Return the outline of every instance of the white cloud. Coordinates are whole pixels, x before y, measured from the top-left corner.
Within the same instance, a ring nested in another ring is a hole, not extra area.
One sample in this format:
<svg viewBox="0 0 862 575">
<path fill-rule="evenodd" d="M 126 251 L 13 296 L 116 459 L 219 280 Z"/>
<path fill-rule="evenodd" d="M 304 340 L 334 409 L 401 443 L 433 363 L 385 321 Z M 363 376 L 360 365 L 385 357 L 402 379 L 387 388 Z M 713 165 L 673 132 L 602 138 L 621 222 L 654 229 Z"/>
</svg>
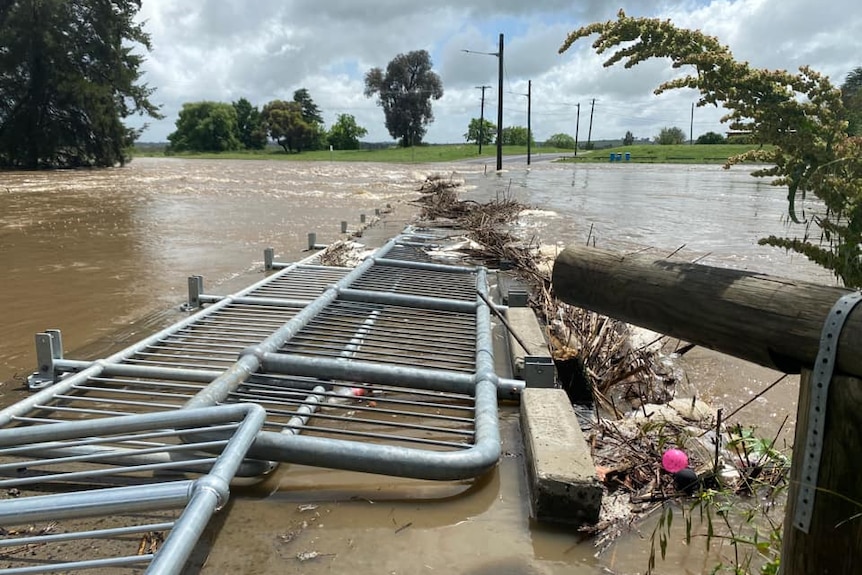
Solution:
<svg viewBox="0 0 862 575">
<path fill-rule="evenodd" d="M 681 91 L 654 97 L 652 89 L 675 74 L 664 61 L 647 62 L 632 69 L 602 67 L 602 59 L 592 52 L 589 38 L 580 41 L 562 56 L 556 53 L 569 31 L 587 23 L 613 18 L 620 5 L 631 15 L 669 18 L 681 26 L 698 28 L 719 38 L 739 58 L 759 67 L 795 69 L 807 63 L 839 84 L 850 70 L 862 64 L 856 57 L 862 52 L 862 14 L 851 0 L 815 4 L 804 0 L 691 0 L 684 2 L 621 0 L 614 6 L 601 1 L 544 0 L 532 3 L 515 0 L 427 0 L 421 3 L 398 0 L 256 0 L 207 0 L 193 3 L 179 0 L 144 0 L 139 17 L 152 37 L 154 51 L 147 55 L 144 80 L 157 90 L 152 100 L 163 105 L 164 121 L 150 121 L 142 140 L 163 141 L 171 131 L 182 103 L 199 100 L 232 101 L 244 96 L 258 106 L 277 98 L 290 98 L 294 90 L 305 86 L 331 123 L 339 113 L 352 113 L 369 131 L 368 140 L 389 140 L 380 108 L 362 94 L 364 73 L 373 66 L 385 66 L 396 54 L 418 49 L 429 50 L 443 82 L 445 96 L 433 104 L 436 120 L 428 129 L 428 142 L 460 142 L 470 118 L 479 116 L 480 84 L 494 87 L 486 93 L 486 118 L 496 119 L 497 60 L 492 56 L 465 54 L 462 49 L 496 53 L 498 33 L 505 33 L 504 123 L 526 125 L 526 81 L 533 80 L 533 129 L 539 140 L 558 132 L 574 133 L 575 104 L 581 103 L 580 137 L 585 140 L 591 101 L 596 99 L 592 139 L 619 137 L 629 129 L 638 137 L 654 136 L 662 126 L 677 125 L 688 131 L 694 93 Z M 696 109 L 694 134 L 722 130 L 720 109 Z M 129 119 L 138 126 L 146 119 Z"/>
</svg>

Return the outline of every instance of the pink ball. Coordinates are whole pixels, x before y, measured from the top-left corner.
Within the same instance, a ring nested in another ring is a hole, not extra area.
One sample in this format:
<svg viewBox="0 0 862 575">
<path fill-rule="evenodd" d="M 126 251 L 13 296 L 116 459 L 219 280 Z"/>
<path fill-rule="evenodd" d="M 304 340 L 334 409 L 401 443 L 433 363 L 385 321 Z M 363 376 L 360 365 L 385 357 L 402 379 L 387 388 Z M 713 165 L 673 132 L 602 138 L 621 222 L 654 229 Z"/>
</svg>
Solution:
<svg viewBox="0 0 862 575">
<path fill-rule="evenodd" d="M 677 473 L 688 466 L 688 458 L 685 452 L 679 449 L 669 449 L 665 451 L 662 457 L 662 465 L 665 470 L 670 473 Z"/>
</svg>

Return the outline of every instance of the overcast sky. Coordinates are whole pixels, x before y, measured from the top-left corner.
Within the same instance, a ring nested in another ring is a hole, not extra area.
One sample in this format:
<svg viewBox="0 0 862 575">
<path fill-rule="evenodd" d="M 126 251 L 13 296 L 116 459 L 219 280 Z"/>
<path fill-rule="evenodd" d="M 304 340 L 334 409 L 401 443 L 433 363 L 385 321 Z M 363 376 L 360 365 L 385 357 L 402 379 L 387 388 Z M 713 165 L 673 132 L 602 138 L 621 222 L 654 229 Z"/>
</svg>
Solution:
<svg viewBox="0 0 862 575">
<path fill-rule="evenodd" d="M 532 80 L 532 130 L 538 142 L 555 133 L 575 134 L 576 104 L 580 103 L 579 140 L 587 140 L 591 103 L 595 99 L 592 140 L 620 138 L 630 129 L 636 138 L 653 138 L 662 127 L 678 126 L 688 134 L 694 91 L 676 91 L 655 97 L 653 88 L 675 75 L 665 61 L 648 62 L 626 71 L 621 65 L 605 69 L 590 47 L 591 40 L 581 40 L 561 56 L 557 51 L 569 32 L 588 23 L 612 19 L 621 7 L 628 15 L 669 18 L 679 26 L 702 29 L 730 47 L 738 60 L 746 60 L 756 67 L 794 70 L 808 64 L 840 85 L 851 70 L 862 65 L 862 13 L 857 0 L 690 0 L 684 1 L 632 0 L 256 0 L 144 0 L 139 17 L 152 37 L 153 48 L 144 65 L 144 81 L 157 90 L 151 100 L 162 106 L 164 121 L 151 120 L 140 141 L 166 141 L 184 102 L 211 100 L 229 102 L 245 97 L 259 107 L 274 99 L 291 99 L 294 91 L 305 87 L 322 111 L 328 127 L 340 113 L 352 114 L 368 131 L 367 141 L 392 141 L 384 126 L 383 110 L 363 94 L 363 75 L 372 67 L 384 68 L 395 55 L 419 49 L 427 49 L 444 86 L 444 97 L 432 104 L 436 120 L 429 126 L 425 141 L 436 143 L 462 142 L 469 120 L 480 115 L 480 84 L 493 86 L 486 93 L 485 117 L 496 121 L 497 58 L 464 51 L 497 52 L 499 33 L 505 34 L 504 126 L 527 124 L 527 80 Z M 694 115 L 694 137 L 709 131 L 725 132 L 719 109 L 696 108 Z M 144 119 L 130 118 L 129 125 L 140 126 Z"/>
</svg>

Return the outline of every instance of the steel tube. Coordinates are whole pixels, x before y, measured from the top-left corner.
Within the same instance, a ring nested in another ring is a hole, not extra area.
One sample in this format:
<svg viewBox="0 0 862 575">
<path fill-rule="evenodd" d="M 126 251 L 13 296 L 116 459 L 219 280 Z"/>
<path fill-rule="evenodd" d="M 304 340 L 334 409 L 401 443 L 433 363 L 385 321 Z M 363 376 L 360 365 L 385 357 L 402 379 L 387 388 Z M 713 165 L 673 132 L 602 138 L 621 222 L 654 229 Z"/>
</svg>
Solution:
<svg viewBox="0 0 862 575">
<path fill-rule="evenodd" d="M 339 290 L 338 295 L 339 300 L 399 306 L 430 310 L 449 311 L 463 313 L 473 313 L 476 308 L 476 303 L 450 299 L 392 293 L 390 292 L 362 290 L 345 288 Z"/>
<path fill-rule="evenodd" d="M 480 381 L 476 386 L 476 418 L 475 441 L 473 446 L 463 450 L 442 452 L 403 447 L 299 435 L 287 435 L 267 431 L 261 432 L 248 454 L 254 458 L 275 459 L 305 465 L 431 480 L 457 480 L 474 478 L 487 472 L 497 464 L 500 456 L 500 442 L 497 421 L 497 388 L 491 381 Z"/>
<path fill-rule="evenodd" d="M 377 383 L 405 387 L 419 387 L 430 390 L 460 393 L 473 396 L 476 377 L 471 373 L 446 371 L 435 369 L 389 365 L 357 360 L 348 360 L 336 357 L 314 357 L 277 353 L 267 353 L 262 355 L 262 368 L 267 371 L 284 374 L 327 378 L 348 381 L 357 380 L 369 383 Z"/>
<path fill-rule="evenodd" d="M 0 506 L 0 522 L 6 525 L 103 515 L 142 512 L 184 506 L 191 498 L 194 481 L 186 480 L 166 483 L 152 484 L 142 488 L 138 486 L 109 488 L 75 492 L 36 496 L 4 500 Z"/>
<path fill-rule="evenodd" d="M 470 266 L 456 266 L 452 265 L 427 262 L 420 262 L 403 260 L 389 259 L 382 257 L 373 257 L 378 265 L 413 269 L 420 270 L 437 271 L 451 273 L 458 273 L 462 274 L 469 273 L 475 273 L 478 268 Z"/>
</svg>

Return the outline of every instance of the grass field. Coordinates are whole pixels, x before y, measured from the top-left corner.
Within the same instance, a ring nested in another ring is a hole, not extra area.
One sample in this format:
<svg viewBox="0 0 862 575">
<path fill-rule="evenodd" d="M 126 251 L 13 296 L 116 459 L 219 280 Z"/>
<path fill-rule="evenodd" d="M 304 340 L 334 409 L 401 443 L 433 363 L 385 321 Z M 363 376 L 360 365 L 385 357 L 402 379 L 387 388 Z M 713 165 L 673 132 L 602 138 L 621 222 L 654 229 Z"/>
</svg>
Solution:
<svg viewBox="0 0 862 575">
<path fill-rule="evenodd" d="M 271 147 L 262 151 L 243 151 L 216 153 L 186 153 L 176 154 L 171 157 L 198 159 L 247 159 L 297 161 L 343 161 L 393 163 L 417 163 L 448 162 L 480 158 L 487 158 L 491 160 L 496 157 L 495 145 L 483 146 L 482 155 L 478 155 L 478 147 L 474 145 L 462 144 L 420 146 L 405 148 L 396 147 L 370 150 L 317 151 L 288 154 L 279 148 Z M 134 150 L 133 157 L 164 157 L 163 149 L 150 147 L 141 147 Z M 523 155 L 527 153 L 526 146 L 505 146 L 503 150 L 504 155 Z M 572 151 L 549 147 L 532 147 L 532 153 L 570 153 Z"/>
<path fill-rule="evenodd" d="M 688 163 L 699 164 L 724 163 L 730 157 L 756 148 L 756 146 L 741 144 L 697 144 L 691 145 L 683 144 L 681 145 L 640 145 L 626 146 L 597 150 L 587 153 L 580 150 L 577 157 L 567 157 L 564 161 L 575 162 L 610 162 L 610 153 L 621 154 L 624 160 L 626 152 L 630 153 L 632 163 Z"/>
<path fill-rule="evenodd" d="M 288 154 L 279 148 L 272 147 L 261 151 L 243 151 L 216 153 L 180 153 L 171 157 L 195 159 L 250 159 L 284 161 L 340 161 L 394 163 L 423 163 L 446 162 L 483 158 L 493 161 L 496 155 L 495 145 L 483 146 L 483 154 L 479 156 L 477 146 L 465 144 L 446 144 L 421 146 L 406 148 L 395 147 L 369 150 L 318 151 Z M 754 146 L 732 144 L 696 145 L 635 145 L 589 151 L 580 150 L 575 158 L 571 150 L 536 146 L 531 149 L 533 154 L 555 153 L 563 155 L 563 162 L 609 162 L 610 153 L 620 153 L 624 159 L 626 151 L 631 153 L 631 163 L 724 163 L 728 157 L 745 152 Z M 134 157 L 165 157 L 163 148 L 149 147 L 135 148 Z M 503 151 L 504 156 L 524 155 L 528 152 L 525 146 L 504 146 Z"/>
</svg>

